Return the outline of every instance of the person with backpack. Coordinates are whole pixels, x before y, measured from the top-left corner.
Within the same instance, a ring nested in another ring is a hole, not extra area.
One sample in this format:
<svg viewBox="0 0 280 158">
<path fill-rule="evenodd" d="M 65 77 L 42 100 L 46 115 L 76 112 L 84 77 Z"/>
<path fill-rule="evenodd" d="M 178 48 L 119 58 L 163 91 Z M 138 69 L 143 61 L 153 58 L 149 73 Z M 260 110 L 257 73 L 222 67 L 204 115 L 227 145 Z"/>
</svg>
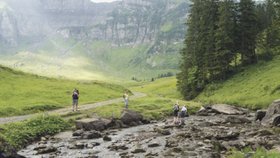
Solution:
<svg viewBox="0 0 280 158">
<path fill-rule="evenodd" d="M 178 118 L 179 106 L 179 102 L 177 101 L 173 106 L 173 116 L 174 116 L 173 120 L 173 124 L 179 123 L 178 122 Z"/>
<path fill-rule="evenodd" d="M 75 88 L 73 91 L 72 96 L 72 104 L 73 108 L 72 111 L 76 111 L 74 110 L 78 111 L 78 104 L 79 94 L 79 90 Z"/>
</svg>

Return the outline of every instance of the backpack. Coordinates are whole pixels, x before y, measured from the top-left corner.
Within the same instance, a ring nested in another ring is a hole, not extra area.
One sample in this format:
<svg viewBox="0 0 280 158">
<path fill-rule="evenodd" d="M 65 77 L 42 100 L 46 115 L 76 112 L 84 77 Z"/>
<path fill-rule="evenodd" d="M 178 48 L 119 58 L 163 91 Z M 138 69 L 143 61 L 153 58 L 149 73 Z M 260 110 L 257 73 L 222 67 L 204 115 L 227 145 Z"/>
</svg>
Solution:
<svg viewBox="0 0 280 158">
<path fill-rule="evenodd" d="M 78 97 L 78 93 L 76 92 L 74 92 L 72 96 L 74 100 L 75 99 L 76 99 L 80 98 Z"/>
<path fill-rule="evenodd" d="M 174 111 L 179 111 L 179 105 L 176 105 L 175 103 L 173 110 Z"/>
</svg>

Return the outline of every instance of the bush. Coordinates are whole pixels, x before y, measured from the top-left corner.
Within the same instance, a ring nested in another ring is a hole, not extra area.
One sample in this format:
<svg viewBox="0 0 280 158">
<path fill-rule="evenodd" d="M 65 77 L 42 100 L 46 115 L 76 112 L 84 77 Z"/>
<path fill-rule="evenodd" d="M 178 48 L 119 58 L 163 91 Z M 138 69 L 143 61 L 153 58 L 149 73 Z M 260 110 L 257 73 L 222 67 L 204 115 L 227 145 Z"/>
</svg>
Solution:
<svg viewBox="0 0 280 158">
<path fill-rule="evenodd" d="M 7 144 L 7 143 L 13 148 L 17 149 L 17 150 L 36 140 L 37 140 L 41 137 L 47 135 L 53 135 L 62 131 L 70 127 L 70 124 L 63 120 L 61 117 L 57 116 L 42 115 L 40 116 L 26 121 L 20 122 L 7 124 L 1 126 L 2 130 L 0 133 L 0 135 L 2 139 L 0 139 L 0 144 Z"/>
</svg>

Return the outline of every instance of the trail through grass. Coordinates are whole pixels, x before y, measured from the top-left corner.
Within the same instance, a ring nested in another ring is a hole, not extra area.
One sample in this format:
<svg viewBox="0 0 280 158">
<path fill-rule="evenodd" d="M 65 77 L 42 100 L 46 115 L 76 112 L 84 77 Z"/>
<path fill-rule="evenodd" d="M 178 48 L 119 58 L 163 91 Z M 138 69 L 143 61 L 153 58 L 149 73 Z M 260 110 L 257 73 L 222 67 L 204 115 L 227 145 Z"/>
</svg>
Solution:
<svg viewBox="0 0 280 158">
<path fill-rule="evenodd" d="M 54 79 L 27 74 L 9 69 L 4 67 L 0 67 L 0 76 L 1 80 L 0 85 L 1 89 L 0 94 L 0 115 L 1 117 L 27 114 L 34 113 L 41 111 L 50 110 L 68 106 L 71 106 L 71 96 L 73 88 L 78 88 L 80 92 L 80 104 L 92 103 L 120 97 L 125 89 L 121 86 L 106 83 L 89 81 L 77 81 Z"/>
</svg>

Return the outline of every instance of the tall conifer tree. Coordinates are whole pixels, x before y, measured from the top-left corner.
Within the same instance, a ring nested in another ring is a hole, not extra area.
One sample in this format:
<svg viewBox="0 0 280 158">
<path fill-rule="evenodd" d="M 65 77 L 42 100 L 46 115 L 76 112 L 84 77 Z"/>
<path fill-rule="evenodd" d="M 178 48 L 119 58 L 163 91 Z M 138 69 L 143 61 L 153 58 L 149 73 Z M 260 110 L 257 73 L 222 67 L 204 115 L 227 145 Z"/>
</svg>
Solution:
<svg viewBox="0 0 280 158">
<path fill-rule="evenodd" d="M 240 0 L 239 7 L 240 16 L 239 21 L 239 28 L 240 46 L 239 50 L 241 54 L 241 58 L 242 62 L 244 65 L 248 65 L 256 62 L 256 54 L 255 52 L 256 44 L 257 26 L 257 21 L 255 9 L 255 3 L 251 0 Z"/>
<path fill-rule="evenodd" d="M 178 81 L 177 86 L 179 90 L 184 96 L 187 99 L 191 99 L 197 95 L 197 86 L 200 81 L 199 80 L 200 76 L 199 78 L 198 62 L 196 61 L 200 60 L 195 56 L 201 52 L 201 50 L 200 43 L 203 37 L 201 27 L 201 18 L 200 16 L 202 12 L 202 8 L 204 0 L 193 0 L 192 8 L 191 9 L 187 23 L 188 27 L 188 29 L 185 40 L 184 48 L 181 50 L 182 60 L 180 68 L 181 68 L 181 71 L 177 76 Z"/>
<path fill-rule="evenodd" d="M 226 77 L 230 67 L 230 64 L 235 56 L 235 36 L 234 38 L 235 33 L 236 17 L 235 8 L 235 4 L 233 0 L 226 0 L 222 2 L 220 2 L 219 9 L 218 14 L 219 12 L 219 19 L 217 24 L 218 28 L 215 34 L 216 41 L 215 46 L 215 58 L 217 62 L 214 71 L 215 69 L 215 79 L 222 80 L 224 80 Z"/>
</svg>

